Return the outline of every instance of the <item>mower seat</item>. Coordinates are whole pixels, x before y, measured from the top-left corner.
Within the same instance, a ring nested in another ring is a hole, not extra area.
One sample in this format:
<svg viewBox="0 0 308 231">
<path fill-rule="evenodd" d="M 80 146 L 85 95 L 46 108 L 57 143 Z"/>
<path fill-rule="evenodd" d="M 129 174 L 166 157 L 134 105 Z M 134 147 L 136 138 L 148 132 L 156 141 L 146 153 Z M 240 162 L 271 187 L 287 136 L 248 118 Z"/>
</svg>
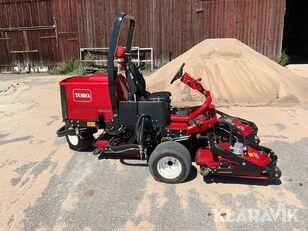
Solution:
<svg viewBox="0 0 308 231">
<path fill-rule="evenodd" d="M 145 100 L 152 101 L 163 101 L 170 102 L 171 100 L 171 93 L 166 91 L 163 91 L 159 92 L 149 93 L 145 98 Z"/>
<path fill-rule="evenodd" d="M 144 99 L 142 100 L 155 101 L 165 101 L 169 103 L 171 100 L 170 96 L 172 96 L 170 92 L 165 91 L 150 93 L 146 91 L 146 83 L 144 78 L 142 74 L 133 62 L 129 62 L 127 65 L 126 77 L 127 79 L 128 85 L 130 89 L 130 95 L 129 100 L 133 100 L 135 94 L 137 96 L 137 100 Z"/>
</svg>

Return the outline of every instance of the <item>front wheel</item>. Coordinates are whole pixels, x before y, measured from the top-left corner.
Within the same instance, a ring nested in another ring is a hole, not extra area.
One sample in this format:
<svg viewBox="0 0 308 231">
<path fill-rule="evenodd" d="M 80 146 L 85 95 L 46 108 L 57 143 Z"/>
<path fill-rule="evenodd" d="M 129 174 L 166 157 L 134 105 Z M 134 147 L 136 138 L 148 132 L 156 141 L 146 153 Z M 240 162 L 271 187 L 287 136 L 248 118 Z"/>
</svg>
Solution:
<svg viewBox="0 0 308 231">
<path fill-rule="evenodd" d="M 79 135 L 73 134 L 75 135 L 66 135 L 66 139 L 69 145 L 69 148 L 75 151 L 83 151 L 88 149 L 92 147 L 93 139 L 94 139 L 92 134 L 87 134 Z"/>
<path fill-rule="evenodd" d="M 180 183 L 184 181 L 188 176 L 191 170 L 191 156 L 189 152 L 185 146 L 177 142 L 172 141 L 168 141 L 159 144 L 150 156 L 149 161 L 149 169 L 152 175 L 157 181 L 167 183 Z"/>
</svg>

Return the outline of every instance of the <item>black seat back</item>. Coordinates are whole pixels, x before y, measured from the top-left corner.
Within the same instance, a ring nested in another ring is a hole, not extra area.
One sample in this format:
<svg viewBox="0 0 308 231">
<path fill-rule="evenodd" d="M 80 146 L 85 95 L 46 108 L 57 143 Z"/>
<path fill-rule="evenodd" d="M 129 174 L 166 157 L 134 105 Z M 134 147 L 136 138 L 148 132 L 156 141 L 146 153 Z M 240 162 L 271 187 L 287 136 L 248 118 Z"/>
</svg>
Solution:
<svg viewBox="0 0 308 231">
<path fill-rule="evenodd" d="M 135 80 L 135 77 L 134 76 L 128 68 L 127 67 L 125 73 L 129 89 L 128 98 L 128 100 L 136 100 L 136 95 L 138 90 L 137 87 Z"/>
<path fill-rule="evenodd" d="M 126 71 L 126 76 L 128 84 L 130 89 L 130 94 L 132 95 L 136 95 L 138 99 L 139 98 L 142 96 L 146 97 L 146 83 L 142 74 L 138 69 L 134 63 L 128 61 Z"/>
</svg>

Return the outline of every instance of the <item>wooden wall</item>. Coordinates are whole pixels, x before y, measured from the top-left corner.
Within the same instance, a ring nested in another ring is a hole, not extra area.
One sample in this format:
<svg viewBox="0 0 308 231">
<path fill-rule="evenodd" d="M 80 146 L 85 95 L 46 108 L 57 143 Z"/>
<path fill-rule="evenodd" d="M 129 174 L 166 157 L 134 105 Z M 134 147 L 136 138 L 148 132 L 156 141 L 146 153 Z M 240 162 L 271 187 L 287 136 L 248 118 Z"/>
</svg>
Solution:
<svg viewBox="0 0 308 231">
<path fill-rule="evenodd" d="M 167 62 L 189 49 L 201 41 L 208 38 L 227 37 L 237 38 L 265 55 L 272 58 L 280 54 L 281 50 L 285 7 L 285 0 L 0 0 L 0 68 L 6 68 L 17 64 L 34 65 L 53 65 L 72 57 L 78 57 L 80 47 L 107 47 L 115 14 L 119 11 L 123 11 L 135 16 L 137 21 L 137 28 L 134 45 L 141 47 L 153 47 L 155 60 L 157 65 Z"/>
</svg>

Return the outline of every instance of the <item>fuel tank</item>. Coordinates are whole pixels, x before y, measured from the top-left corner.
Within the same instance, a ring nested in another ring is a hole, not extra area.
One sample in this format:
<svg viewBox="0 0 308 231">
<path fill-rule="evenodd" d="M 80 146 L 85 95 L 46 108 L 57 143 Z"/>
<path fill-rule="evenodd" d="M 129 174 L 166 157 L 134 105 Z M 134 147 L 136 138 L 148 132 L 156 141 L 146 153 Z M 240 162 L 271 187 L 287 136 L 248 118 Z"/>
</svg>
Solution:
<svg viewBox="0 0 308 231">
<path fill-rule="evenodd" d="M 95 75 L 82 76 L 78 76 L 67 78 L 63 80 L 59 83 L 61 92 L 61 96 L 62 116 L 65 121 L 69 120 L 84 121 L 97 121 L 97 117 L 102 117 L 105 122 L 111 120 L 112 116 L 112 109 L 109 92 L 108 83 L 108 74 L 93 74 Z M 125 77 L 121 74 L 119 72 L 115 81 L 115 96 L 118 101 L 123 101 L 127 100 L 128 90 L 127 83 Z"/>
</svg>

